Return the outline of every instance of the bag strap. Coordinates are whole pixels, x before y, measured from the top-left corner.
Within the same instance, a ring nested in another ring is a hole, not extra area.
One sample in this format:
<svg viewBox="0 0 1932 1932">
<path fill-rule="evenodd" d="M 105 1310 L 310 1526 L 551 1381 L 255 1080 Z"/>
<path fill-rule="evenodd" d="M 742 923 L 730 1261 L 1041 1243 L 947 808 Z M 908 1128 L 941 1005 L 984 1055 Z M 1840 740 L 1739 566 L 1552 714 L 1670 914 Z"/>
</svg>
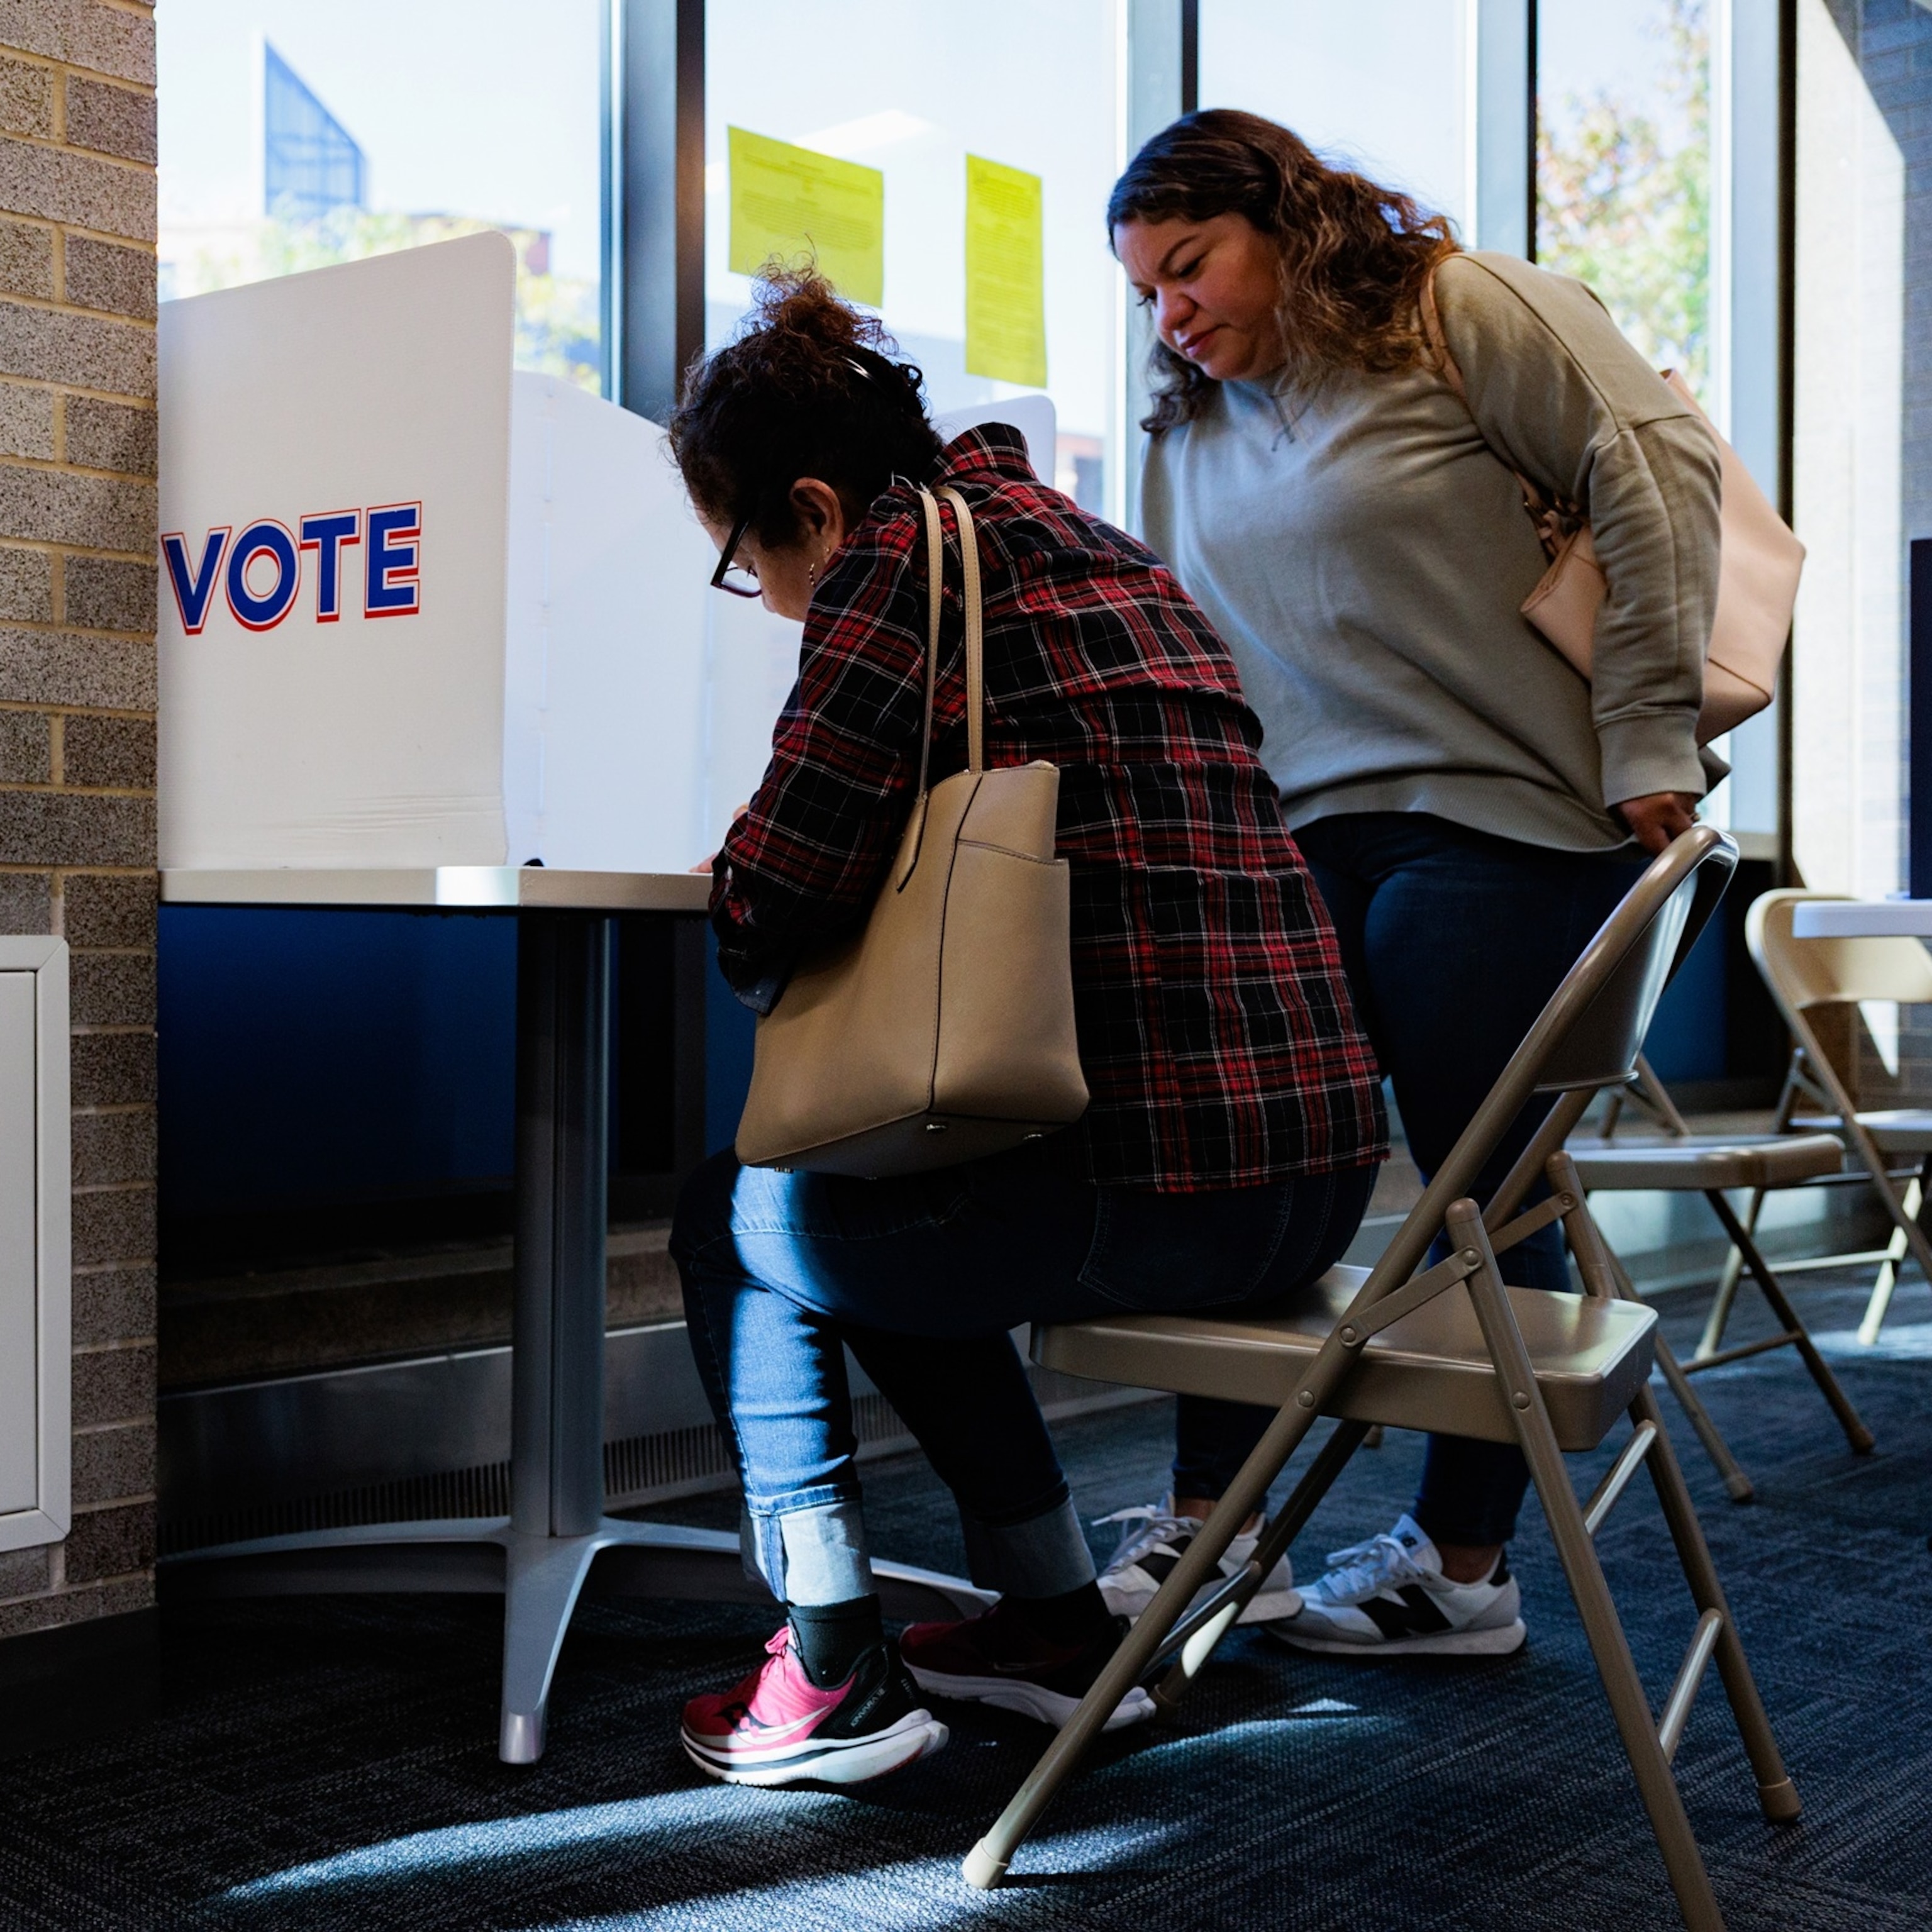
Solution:
<svg viewBox="0 0 1932 1932">
<path fill-rule="evenodd" d="M 968 742 L 968 770 L 977 773 L 985 770 L 982 608 L 976 535 L 970 511 L 958 490 L 948 486 L 941 493 L 953 506 L 959 525 L 964 580 L 966 706 Z"/>
<path fill-rule="evenodd" d="M 922 501 L 927 541 L 928 578 L 928 634 L 920 764 L 917 797 L 922 801 L 928 790 L 931 746 L 939 654 L 944 554 L 944 534 L 938 505 L 931 492 L 921 485 L 919 492 Z"/>
<path fill-rule="evenodd" d="M 963 567 L 968 770 L 976 773 L 984 770 L 984 709 L 982 603 L 976 537 L 970 510 L 958 490 L 949 486 L 940 491 L 952 506 L 959 525 Z M 920 487 L 927 538 L 928 572 L 928 639 L 919 794 L 922 799 L 928 789 L 936 683 L 938 674 L 944 549 L 944 532 L 938 506 L 932 492 Z"/>
<path fill-rule="evenodd" d="M 1568 532 L 1563 527 L 1566 518 L 1574 524 L 1585 520 L 1578 508 L 1546 499 L 1542 490 L 1496 449 L 1477 422 L 1478 434 L 1518 484 L 1524 505 L 1547 555 L 1556 557 Z M 1438 359 L 1442 377 L 1475 422 L 1462 374 L 1451 352 L 1442 327 L 1435 295 L 1436 268 L 1431 269 L 1420 291 L 1419 308 L 1425 341 L 1432 356 Z"/>
</svg>

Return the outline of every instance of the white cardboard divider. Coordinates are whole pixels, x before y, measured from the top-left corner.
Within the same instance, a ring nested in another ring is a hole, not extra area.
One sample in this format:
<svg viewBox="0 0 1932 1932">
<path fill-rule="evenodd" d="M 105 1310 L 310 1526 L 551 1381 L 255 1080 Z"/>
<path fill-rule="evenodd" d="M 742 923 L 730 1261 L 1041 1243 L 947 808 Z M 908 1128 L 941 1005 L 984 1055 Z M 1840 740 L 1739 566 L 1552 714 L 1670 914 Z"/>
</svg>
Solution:
<svg viewBox="0 0 1932 1932">
<path fill-rule="evenodd" d="M 800 626 L 707 588 L 716 555 L 688 506 L 657 426 L 555 378 L 512 371 L 514 256 L 506 237 L 484 234 L 165 304 L 161 312 L 160 863 L 172 869 L 388 868 L 525 863 L 593 872 L 681 872 L 712 850 L 766 768 L 773 722 L 796 678 Z M 1054 421 L 1048 399 L 1028 396 L 942 419 L 942 436 L 992 418 L 1020 426 L 1042 474 L 1051 476 Z"/>
<path fill-rule="evenodd" d="M 161 318 L 160 862 L 169 868 L 380 868 L 520 864 L 609 871 L 681 871 L 704 854 L 706 581 L 714 560 L 652 424 L 560 381 L 512 371 L 514 255 L 506 237 L 486 234 L 166 304 Z"/>
<path fill-rule="evenodd" d="M 556 379 L 520 371 L 512 376 L 504 794 L 510 863 L 540 856 L 547 866 L 592 871 L 683 871 L 712 849 L 706 842 L 706 621 L 710 604 L 733 602 L 708 587 L 716 553 L 693 515 L 657 424 Z"/>
<path fill-rule="evenodd" d="M 502 862 L 504 563 L 514 255 L 506 237 L 485 235 L 170 303 L 160 310 L 160 846 L 162 864 L 183 868 Z M 303 527 L 332 512 L 352 519 L 356 541 L 300 548 Z M 421 506 L 413 540 L 386 513 L 402 505 Z M 332 620 L 321 582 L 325 556 L 339 577 Z M 395 610 L 382 622 L 368 607 L 371 561 L 378 600 Z M 238 556 L 244 537 L 270 547 Z"/>
</svg>

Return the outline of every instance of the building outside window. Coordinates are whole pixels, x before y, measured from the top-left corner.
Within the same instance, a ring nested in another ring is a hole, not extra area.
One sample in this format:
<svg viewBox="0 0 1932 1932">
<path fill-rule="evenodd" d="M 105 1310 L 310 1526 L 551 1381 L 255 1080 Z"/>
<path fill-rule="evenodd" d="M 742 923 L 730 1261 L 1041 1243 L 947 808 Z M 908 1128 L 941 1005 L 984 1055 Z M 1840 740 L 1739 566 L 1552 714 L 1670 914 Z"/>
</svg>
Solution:
<svg viewBox="0 0 1932 1932">
<path fill-rule="evenodd" d="M 596 0 L 547 0 L 539 10 L 512 0 L 412 0 L 406 8 L 362 0 L 172 0 L 158 40 L 160 115 L 160 296 L 166 300 L 494 228 L 510 236 L 518 255 L 516 362 L 595 391 L 605 387 L 600 314 L 602 249 L 601 70 L 605 7 Z"/>
</svg>

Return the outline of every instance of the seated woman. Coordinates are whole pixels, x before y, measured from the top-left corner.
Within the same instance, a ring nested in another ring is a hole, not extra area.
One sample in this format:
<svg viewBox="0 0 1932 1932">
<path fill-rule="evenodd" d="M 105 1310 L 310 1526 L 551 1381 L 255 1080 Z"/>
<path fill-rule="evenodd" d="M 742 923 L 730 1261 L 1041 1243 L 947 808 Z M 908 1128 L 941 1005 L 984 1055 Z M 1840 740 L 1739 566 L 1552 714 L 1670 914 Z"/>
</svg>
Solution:
<svg viewBox="0 0 1932 1932">
<path fill-rule="evenodd" d="M 682 1741 L 701 1769 L 732 1782 L 859 1781 L 909 1763 L 945 1742 L 921 1694 L 980 1700 L 1058 1722 L 1091 1684 L 1126 1626 L 1107 1610 L 1070 1494 L 1009 1333 L 1016 1324 L 1134 1310 L 1232 1308 L 1280 1297 L 1328 1268 L 1354 1235 L 1387 1142 L 1379 1089 L 1326 916 L 1286 830 L 1228 652 L 1173 578 L 1146 550 L 1034 478 L 1016 432 L 995 424 L 940 444 L 924 410 L 918 370 L 889 360 L 890 340 L 811 274 L 770 279 L 740 338 L 692 371 L 670 437 L 696 511 L 721 548 L 719 574 L 749 572 L 771 610 L 805 621 L 799 680 L 776 725 L 770 766 L 715 860 L 712 912 L 724 974 L 746 1003 L 769 1011 L 796 962 L 860 925 L 884 880 L 916 788 L 923 720 L 926 553 L 919 482 L 958 488 L 976 520 L 983 577 L 988 762 L 1059 766 L 1058 850 L 1071 862 L 1072 979 L 1090 1109 L 1078 1124 L 1042 1142 L 943 1171 L 877 1180 L 742 1168 L 728 1151 L 698 1169 L 679 1202 L 672 1239 L 698 1363 L 742 1477 L 748 1554 L 788 1613 L 761 1664 L 735 1687 L 686 1706 Z M 843 1352 L 847 1345 L 904 1420 L 958 1502 L 974 1580 L 1002 1594 L 983 1616 L 886 1637 L 866 1552 Z M 946 508 L 949 557 L 933 736 L 934 779 L 965 765 L 958 532 Z M 1135 1690 L 1110 1722 L 1151 1715 L 1151 1701 Z M 1200 1474 L 1219 1488 L 1240 1463 Z"/>
</svg>

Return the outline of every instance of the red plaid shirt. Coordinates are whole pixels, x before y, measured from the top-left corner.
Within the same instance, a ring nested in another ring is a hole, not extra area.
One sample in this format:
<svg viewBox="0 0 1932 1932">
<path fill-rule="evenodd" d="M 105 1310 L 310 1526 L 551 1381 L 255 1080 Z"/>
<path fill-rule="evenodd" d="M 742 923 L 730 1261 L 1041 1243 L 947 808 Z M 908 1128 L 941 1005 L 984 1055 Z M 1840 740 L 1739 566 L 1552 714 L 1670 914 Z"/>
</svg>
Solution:
<svg viewBox="0 0 1932 1932">
<path fill-rule="evenodd" d="M 1333 932 L 1257 754 L 1262 734 L 1226 648 L 1167 569 L 1141 545 L 1035 479 L 1016 432 L 997 424 L 964 434 L 947 446 L 933 479 L 958 487 L 974 513 L 982 560 L 988 764 L 1004 766 L 1045 758 L 1060 768 L 1057 848 L 1071 863 L 1072 970 L 1081 1057 L 1092 1102 L 1081 1123 L 1053 1141 L 1094 1181 L 1184 1192 L 1231 1187 L 1372 1162 L 1386 1154 L 1386 1127 L 1374 1059 L 1354 1016 Z M 862 923 L 886 875 L 916 786 L 923 700 L 926 564 L 922 513 L 914 489 L 897 484 L 877 500 L 829 563 L 806 616 L 798 680 L 776 728 L 772 764 L 716 860 L 711 911 L 725 976 L 748 1004 L 767 1010 L 796 960 Z M 964 767 L 963 627 L 953 512 L 942 503 L 950 553 L 934 722 L 934 779 Z"/>
</svg>

